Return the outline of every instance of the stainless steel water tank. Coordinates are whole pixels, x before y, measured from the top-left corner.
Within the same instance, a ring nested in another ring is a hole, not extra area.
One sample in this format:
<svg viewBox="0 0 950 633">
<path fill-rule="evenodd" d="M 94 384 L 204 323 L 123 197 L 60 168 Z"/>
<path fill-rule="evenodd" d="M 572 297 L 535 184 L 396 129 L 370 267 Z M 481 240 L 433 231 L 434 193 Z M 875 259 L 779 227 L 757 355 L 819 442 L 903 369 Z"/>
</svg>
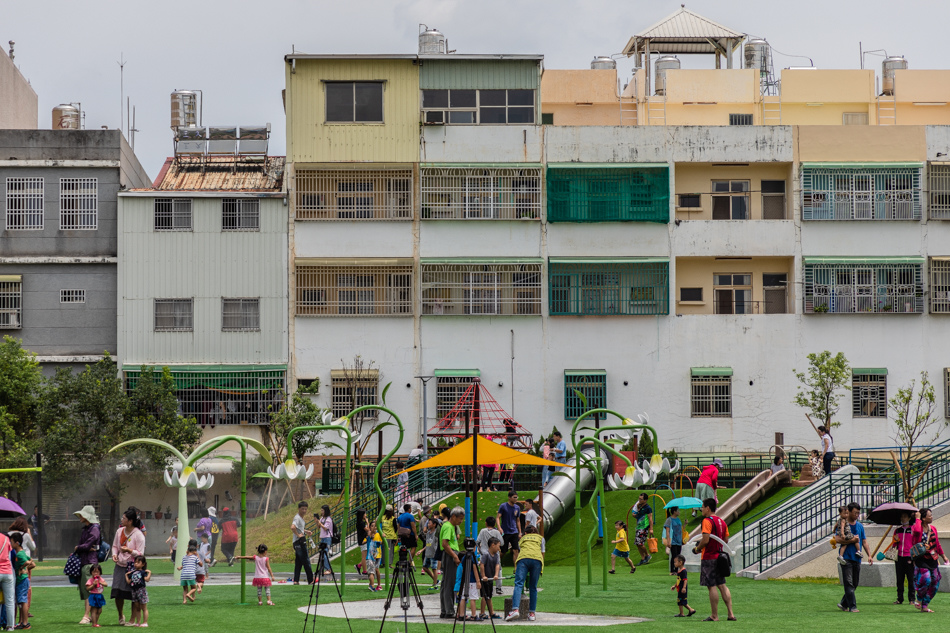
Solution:
<svg viewBox="0 0 950 633">
<path fill-rule="evenodd" d="M 591 61 L 590 68 L 593 69 L 616 69 L 616 62 L 611 58 L 607 56 L 597 56 Z"/>
<path fill-rule="evenodd" d="M 171 93 L 171 128 L 174 130 L 180 127 L 194 127 L 198 125 L 197 114 L 197 92 L 186 90 L 177 90 Z"/>
<path fill-rule="evenodd" d="M 52 129 L 56 130 L 61 129 L 72 129 L 76 130 L 80 129 L 80 110 L 72 105 L 62 104 L 52 108 Z"/>
<path fill-rule="evenodd" d="M 436 29 L 427 29 L 419 34 L 419 55 L 435 55 L 446 54 L 446 39 L 444 35 Z"/>
<path fill-rule="evenodd" d="M 884 59 L 882 63 L 882 92 L 886 95 L 894 95 L 894 85 L 895 71 L 898 70 L 908 69 L 908 61 L 902 56 L 891 56 Z"/>
<path fill-rule="evenodd" d="M 757 70 L 761 73 L 766 73 L 769 65 L 770 46 L 766 40 L 758 38 L 754 38 L 747 41 L 744 47 L 744 52 L 745 68 Z"/>
<path fill-rule="evenodd" d="M 678 57 L 666 55 L 658 58 L 655 63 L 655 95 L 666 95 L 666 71 L 671 70 L 680 69 L 681 65 Z"/>
</svg>

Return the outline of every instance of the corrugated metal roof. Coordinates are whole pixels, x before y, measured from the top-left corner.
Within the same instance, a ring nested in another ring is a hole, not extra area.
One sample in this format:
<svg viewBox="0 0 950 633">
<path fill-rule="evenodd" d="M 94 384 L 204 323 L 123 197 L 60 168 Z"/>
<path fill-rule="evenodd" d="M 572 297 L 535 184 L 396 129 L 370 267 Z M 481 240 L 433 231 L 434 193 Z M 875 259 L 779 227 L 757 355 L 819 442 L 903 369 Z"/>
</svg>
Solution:
<svg viewBox="0 0 950 633">
<path fill-rule="evenodd" d="M 743 38 L 745 34 L 731 29 L 682 7 L 683 8 L 630 38 L 623 52 L 629 56 L 639 49 L 643 40 L 650 39 L 650 50 L 659 53 L 713 53 L 717 49 L 707 40 L 732 39 Z"/>
<path fill-rule="evenodd" d="M 267 157 L 264 162 L 244 163 L 228 158 L 207 158 L 203 163 L 177 163 L 171 158 L 167 159 L 162 171 L 154 184 L 154 189 L 161 191 L 278 191 L 282 190 L 285 157 Z"/>
</svg>

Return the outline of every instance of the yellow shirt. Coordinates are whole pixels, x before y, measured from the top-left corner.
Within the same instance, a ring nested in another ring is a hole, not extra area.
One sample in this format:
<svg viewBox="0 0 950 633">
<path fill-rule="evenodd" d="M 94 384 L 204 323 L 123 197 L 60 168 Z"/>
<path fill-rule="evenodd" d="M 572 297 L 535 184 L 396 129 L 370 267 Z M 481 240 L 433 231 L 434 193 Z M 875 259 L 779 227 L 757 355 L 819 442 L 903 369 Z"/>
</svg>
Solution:
<svg viewBox="0 0 950 633">
<path fill-rule="evenodd" d="M 630 548 L 628 543 L 626 530 L 622 529 L 618 529 L 616 535 L 619 542 L 615 543 L 615 549 L 621 552 L 629 552 Z"/>
<path fill-rule="evenodd" d="M 393 519 L 384 516 L 382 520 L 382 532 L 384 537 L 388 540 L 395 540 L 397 536 L 396 532 L 393 526 Z"/>
<path fill-rule="evenodd" d="M 380 535 L 377 531 L 372 538 L 374 542 L 375 546 L 374 558 L 378 560 L 381 559 L 382 553 L 383 542 Z"/>
<path fill-rule="evenodd" d="M 542 570 L 544 560 L 543 555 L 544 539 L 540 535 L 536 534 L 527 534 L 522 537 L 519 542 L 520 550 L 519 559 L 534 559 L 542 562 Z"/>
</svg>

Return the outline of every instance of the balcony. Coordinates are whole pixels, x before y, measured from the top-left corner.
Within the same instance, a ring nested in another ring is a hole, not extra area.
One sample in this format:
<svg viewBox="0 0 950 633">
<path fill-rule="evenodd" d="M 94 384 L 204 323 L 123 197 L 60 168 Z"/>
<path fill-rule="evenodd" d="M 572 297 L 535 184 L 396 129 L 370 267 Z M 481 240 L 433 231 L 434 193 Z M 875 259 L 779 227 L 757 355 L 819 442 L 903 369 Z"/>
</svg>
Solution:
<svg viewBox="0 0 950 633">
<path fill-rule="evenodd" d="M 897 258 L 825 258 L 805 257 L 804 262 L 804 312 L 812 314 L 831 313 L 923 314 L 924 302 L 922 279 L 924 258 L 917 257 Z"/>
</svg>

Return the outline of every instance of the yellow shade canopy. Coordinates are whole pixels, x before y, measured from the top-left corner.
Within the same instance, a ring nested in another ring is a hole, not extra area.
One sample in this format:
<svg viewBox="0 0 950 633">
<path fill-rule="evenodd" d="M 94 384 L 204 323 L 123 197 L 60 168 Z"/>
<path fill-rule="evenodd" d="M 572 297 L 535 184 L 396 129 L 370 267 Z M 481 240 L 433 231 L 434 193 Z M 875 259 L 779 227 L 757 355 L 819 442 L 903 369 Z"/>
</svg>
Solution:
<svg viewBox="0 0 950 633">
<path fill-rule="evenodd" d="M 456 446 L 401 472 L 407 472 L 436 467 L 463 466 L 471 466 L 474 462 L 475 442 L 477 438 L 477 465 L 508 464 L 524 464 L 544 466 L 563 467 L 563 464 L 527 454 L 493 442 L 479 435 L 468 438 Z M 395 473 L 392 477 L 402 473 Z"/>
</svg>

